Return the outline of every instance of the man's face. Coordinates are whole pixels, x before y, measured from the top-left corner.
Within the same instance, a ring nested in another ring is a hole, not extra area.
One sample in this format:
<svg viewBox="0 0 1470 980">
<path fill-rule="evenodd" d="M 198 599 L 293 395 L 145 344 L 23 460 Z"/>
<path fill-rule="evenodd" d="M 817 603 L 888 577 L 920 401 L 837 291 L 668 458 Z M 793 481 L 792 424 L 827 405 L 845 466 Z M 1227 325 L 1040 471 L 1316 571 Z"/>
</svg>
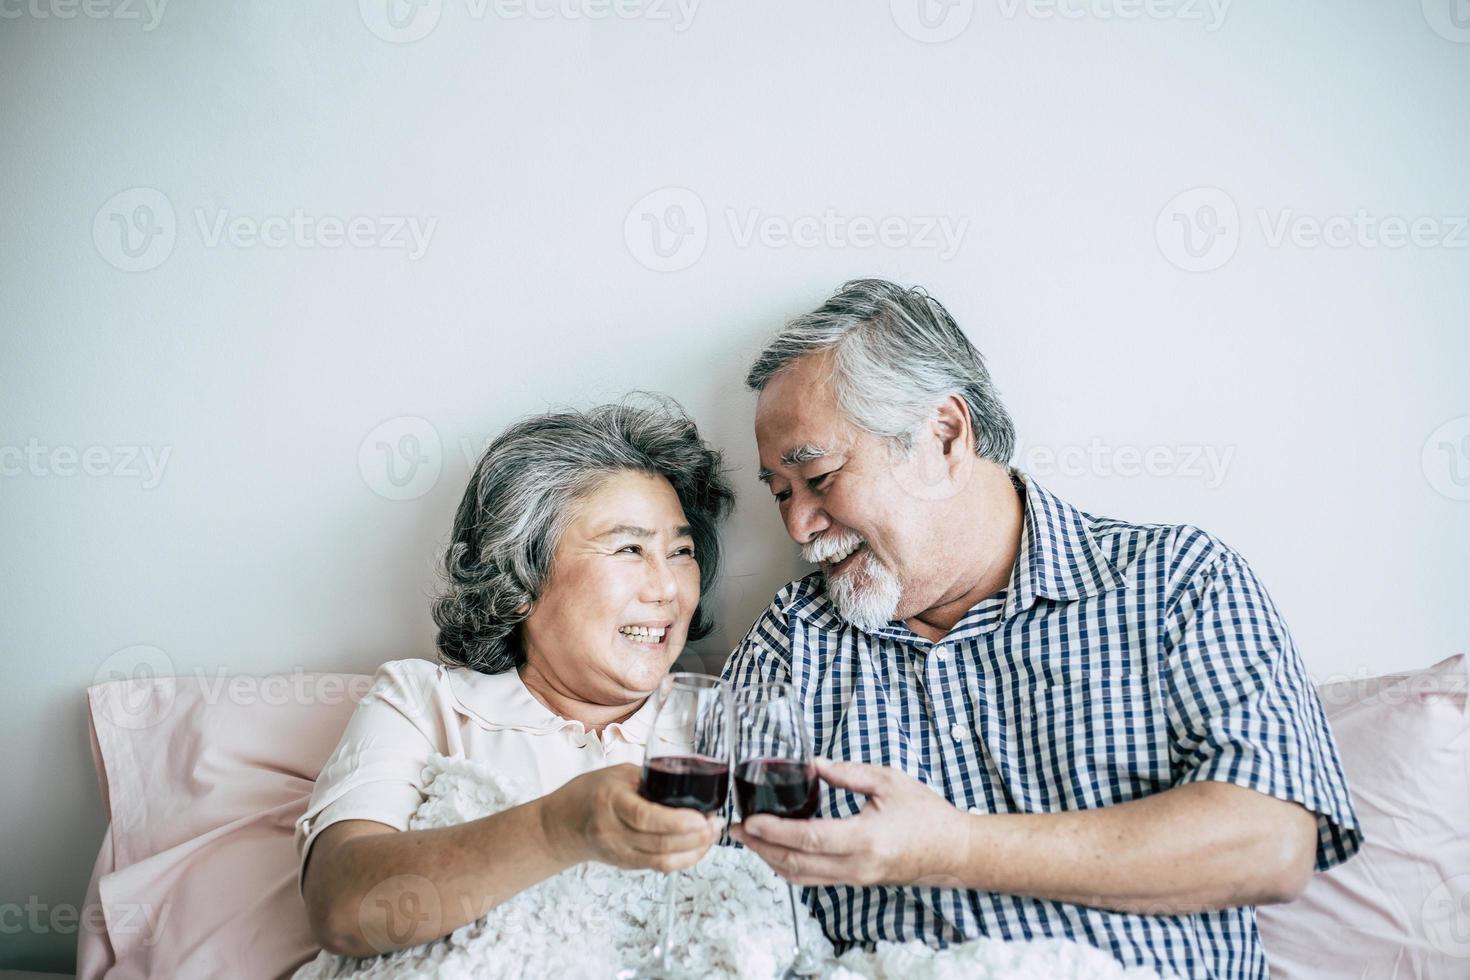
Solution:
<svg viewBox="0 0 1470 980">
<path fill-rule="evenodd" d="M 924 611 L 937 597 L 929 570 L 942 555 L 941 513 L 936 503 L 912 492 L 915 467 L 922 466 L 922 452 L 913 461 L 894 458 L 883 440 L 856 427 L 841 416 L 830 381 L 830 361 L 826 355 L 808 355 L 788 365 L 768 382 L 758 399 L 755 426 L 762 476 L 776 500 L 790 537 L 800 545 L 805 559 L 820 566 L 827 580 L 829 594 L 845 619 L 868 629 Z"/>
</svg>

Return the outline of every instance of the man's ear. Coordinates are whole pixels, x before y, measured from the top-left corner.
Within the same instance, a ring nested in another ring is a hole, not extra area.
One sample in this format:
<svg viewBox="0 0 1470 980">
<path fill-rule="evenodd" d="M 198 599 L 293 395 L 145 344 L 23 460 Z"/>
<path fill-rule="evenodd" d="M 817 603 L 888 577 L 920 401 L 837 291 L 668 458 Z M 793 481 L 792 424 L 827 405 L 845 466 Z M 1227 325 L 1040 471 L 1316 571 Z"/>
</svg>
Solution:
<svg viewBox="0 0 1470 980">
<path fill-rule="evenodd" d="M 524 616 L 530 611 L 530 603 L 522 603 L 515 608 L 516 614 Z"/>
<path fill-rule="evenodd" d="M 972 478 L 976 459 L 968 409 L 961 397 L 951 395 L 940 404 L 916 434 L 922 445 L 916 447 L 908 460 L 893 470 L 902 489 L 917 499 L 932 501 L 949 499 L 959 494 Z"/>
<path fill-rule="evenodd" d="M 930 423 L 938 439 L 944 455 L 957 462 L 964 461 L 974 456 L 974 436 L 967 404 L 957 395 L 950 395 L 938 407 Z"/>
</svg>

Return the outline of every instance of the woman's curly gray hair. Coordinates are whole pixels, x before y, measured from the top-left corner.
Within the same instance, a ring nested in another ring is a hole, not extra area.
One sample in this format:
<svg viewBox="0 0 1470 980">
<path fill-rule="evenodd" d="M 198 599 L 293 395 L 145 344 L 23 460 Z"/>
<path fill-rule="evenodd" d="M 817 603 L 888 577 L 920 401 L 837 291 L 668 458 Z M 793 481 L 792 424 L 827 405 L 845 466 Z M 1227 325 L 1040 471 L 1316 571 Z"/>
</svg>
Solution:
<svg viewBox="0 0 1470 980">
<path fill-rule="evenodd" d="M 608 404 L 585 411 L 559 411 L 527 417 L 509 426 L 482 454 L 459 506 L 444 561 L 446 586 L 432 606 L 441 661 L 490 674 L 506 672 L 524 661 L 516 627 L 529 615 L 516 609 L 534 604 L 546 584 L 558 543 L 578 504 L 615 473 L 632 471 L 665 477 L 675 490 L 692 531 L 700 574 L 700 599 L 687 636 L 692 640 L 707 636 L 715 626 L 702 604 L 717 575 L 720 561 L 719 528 L 733 506 L 734 494 L 724 475 L 722 455 L 703 441 L 694 423 L 673 399 L 653 398 L 654 405 Z"/>
</svg>

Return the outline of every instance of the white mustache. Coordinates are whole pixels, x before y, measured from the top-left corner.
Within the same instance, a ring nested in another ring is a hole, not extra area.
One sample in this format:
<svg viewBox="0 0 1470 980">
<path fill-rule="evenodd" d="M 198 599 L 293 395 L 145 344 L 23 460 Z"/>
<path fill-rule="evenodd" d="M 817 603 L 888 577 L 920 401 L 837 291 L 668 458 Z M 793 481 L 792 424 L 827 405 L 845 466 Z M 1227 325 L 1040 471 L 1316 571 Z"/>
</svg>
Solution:
<svg viewBox="0 0 1470 980">
<path fill-rule="evenodd" d="M 824 535 L 802 546 L 801 551 L 803 560 L 811 564 L 822 564 L 835 555 L 842 554 L 863 543 L 861 536 L 849 530 Z"/>
</svg>

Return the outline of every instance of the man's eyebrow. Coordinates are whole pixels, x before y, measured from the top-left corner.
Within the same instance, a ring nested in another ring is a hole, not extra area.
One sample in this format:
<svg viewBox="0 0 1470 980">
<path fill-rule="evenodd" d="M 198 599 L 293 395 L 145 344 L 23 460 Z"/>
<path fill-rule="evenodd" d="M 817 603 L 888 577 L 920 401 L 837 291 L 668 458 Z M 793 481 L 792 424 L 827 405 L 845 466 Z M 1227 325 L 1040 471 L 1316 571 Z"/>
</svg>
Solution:
<svg viewBox="0 0 1470 980">
<path fill-rule="evenodd" d="M 804 444 L 787 451 L 781 458 L 783 465 L 791 466 L 813 461 L 829 455 L 829 449 L 811 444 Z"/>
<path fill-rule="evenodd" d="M 599 540 L 605 538 L 617 536 L 630 536 L 642 539 L 652 538 L 656 532 L 650 529 L 638 526 L 625 524 L 619 524 L 606 531 L 596 535 L 595 539 Z M 675 530 L 675 537 L 693 537 L 693 528 L 688 524 L 679 526 Z"/>
<path fill-rule="evenodd" d="M 781 458 L 781 463 L 786 466 L 798 465 L 822 458 L 830 454 L 830 450 L 813 444 L 802 444 L 784 453 Z M 775 474 L 765 467 L 761 467 L 757 473 L 759 481 L 768 485 Z"/>
</svg>

